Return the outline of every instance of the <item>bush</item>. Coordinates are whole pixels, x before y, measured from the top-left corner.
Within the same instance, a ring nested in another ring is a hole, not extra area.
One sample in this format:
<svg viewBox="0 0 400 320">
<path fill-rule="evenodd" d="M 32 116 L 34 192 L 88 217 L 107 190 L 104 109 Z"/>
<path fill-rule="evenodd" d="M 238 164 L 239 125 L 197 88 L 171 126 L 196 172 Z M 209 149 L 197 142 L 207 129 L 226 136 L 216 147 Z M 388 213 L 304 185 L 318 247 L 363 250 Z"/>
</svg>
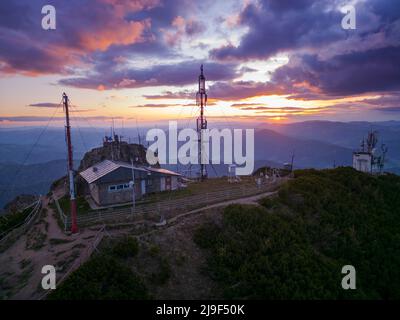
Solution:
<svg viewBox="0 0 400 320">
<path fill-rule="evenodd" d="M 171 270 L 170 266 L 168 262 L 165 258 L 160 258 L 159 263 L 159 268 L 158 272 L 155 272 L 151 273 L 150 277 L 150 281 L 154 284 L 159 285 L 164 285 L 169 279 L 171 275 Z"/>
<path fill-rule="evenodd" d="M 125 259 L 128 258 L 135 256 L 138 252 L 139 249 L 137 240 L 135 238 L 128 236 L 127 236 L 122 239 L 118 241 L 109 249 L 111 254 L 119 258 Z"/>
<path fill-rule="evenodd" d="M 148 299 L 149 297 L 147 290 L 140 278 L 127 266 L 116 259 L 107 255 L 96 255 L 74 272 L 55 290 L 48 296 L 48 300 L 104 300 L 117 299 L 121 300 L 144 299 Z"/>
<path fill-rule="evenodd" d="M 264 207 L 233 205 L 226 208 L 223 215 L 223 223 L 221 228 L 206 224 L 197 230 L 194 239 L 198 245 L 209 250 L 209 255 L 206 269 L 210 277 L 217 281 L 224 293 L 224 298 L 286 299 L 400 299 L 400 249 L 398 245 L 400 238 L 400 177 L 392 175 L 376 176 L 361 173 L 349 168 L 338 168 L 333 170 L 301 170 L 295 172 L 296 179 L 290 181 L 280 189 L 278 196 L 274 199 L 261 201 Z M 354 265 L 357 272 L 357 290 L 344 291 L 341 287 L 341 267 L 347 264 Z"/>
</svg>

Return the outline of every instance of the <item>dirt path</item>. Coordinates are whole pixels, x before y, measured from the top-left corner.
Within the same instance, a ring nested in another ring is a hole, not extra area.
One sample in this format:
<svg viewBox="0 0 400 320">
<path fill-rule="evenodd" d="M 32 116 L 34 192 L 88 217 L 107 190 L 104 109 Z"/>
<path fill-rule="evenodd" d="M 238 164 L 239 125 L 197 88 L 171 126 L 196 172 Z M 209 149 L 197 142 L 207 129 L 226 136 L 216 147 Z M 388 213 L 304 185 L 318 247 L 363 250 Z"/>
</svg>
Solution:
<svg viewBox="0 0 400 320">
<path fill-rule="evenodd" d="M 45 293 L 41 286 L 42 275 L 41 270 L 44 265 L 53 265 L 56 269 L 57 273 L 57 277 L 62 277 L 72 264 L 83 256 L 91 242 L 97 231 L 93 228 L 82 230 L 82 232 L 75 236 L 69 236 L 65 234 L 58 225 L 51 207 L 49 207 L 49 200 L 46 196 L 43 201 L 43 208 L 40 219 L 30 228 L 28 232 L 16 240 L 14 244 L 5 251 L 0 254 L 0 298 L 5 299 L 38 299 Z"/>
<path fill-rule="evenodd" d="M 172 222 L 178 219 L 191 214 L 207 210 L 214 208 L 226 206 L 233 204 L 249 204 L 258 205 L 257 201 L 263 198 L 272 196 L 273 195 L 277 193 L 277 191 L 273 191 L 275 192 L 268 192 L 260 194 L 253 196 L 245 197 L 237 199 L 229 200 L 210 205 L 201 208 L 186 212 L 182 214 L 176 216 L 168 220 L 168 222 Z"/>
</svg>

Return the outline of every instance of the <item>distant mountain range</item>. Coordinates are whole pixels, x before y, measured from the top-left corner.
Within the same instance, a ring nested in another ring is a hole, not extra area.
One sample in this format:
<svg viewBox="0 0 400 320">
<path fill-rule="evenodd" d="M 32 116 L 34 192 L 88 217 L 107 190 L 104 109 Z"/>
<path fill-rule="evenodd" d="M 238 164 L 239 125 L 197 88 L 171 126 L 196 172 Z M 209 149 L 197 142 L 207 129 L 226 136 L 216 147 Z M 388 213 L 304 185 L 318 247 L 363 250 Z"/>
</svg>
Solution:
<svg viewBox="0 0 400 320">
<path fill-rule="evenodd" d="M 255 143 L 255 156 L 256 160 L 261 160 L 266 159 L 280 163 L 285 162 L 290 162 L 293 152 L 295 156 L 294 161 L 295 167 L 302 168 L 309 167 L 320 168 L 333 167 L 334 163 L 344 166 L 351 165 L 352 157 L 352 149 L 321 141 L 296 138 L 287 136 L 268 129 L 264 129 L 256 132 Z"/>
<path fill-rule="evenodd" d="M 358 143 L 367 132 L 371 130 L 378 130 L 383 139 L 388 138 L 392 138 L 391 135 L 400 132 L 400 121 L 380 122 L 344 122 L 322 121 L 305 121 L 307 122 L 302 122 L 286 124 L 267 124 L 268 128 L 280 133 L 291 135 L 300 136 L 304 138 L 324 141 L 328 141 L 335 144 L 351 146 Z"/>
<path fill-rule="evenodd" d="M 65 175 L 66 171 L 66 160 L 56 160 L 43 163 L 21 166 L 21 164 L 13 163 L 4 163 L 0 164 L 0 209 L 9 201 L 18 195 L 25 194 L 43 195 L 47 193 L 52 182 Z M 80 163 L 76 161 L 76 166 Z"/>
<path fill-rule="evenodd" d="M 280 125 L 267 125 L 268 128 L 284 135 L 304 139 L 309 139 L 316 140 L 348 148 L 355 149 L 359 148 L 361 140 L 367 135 L 369 131 L 378 131 L 378 151 L 382 143 L 386 144 L 389 149 L 387 156 L 391 165 L 400 167 L 400 121 L 370 122 L 346 122 L 314 121 L 308 121 L 306 122 L 295 123 Z"/>
<path fill-rule="evenodd" d="M 389 148 L 386 169 L 399 174 L 400 170 L 400 122 L 394 121 L 372 123 L 368 122 L 351 122 L 310 121 L 283 125 L 267 124 L 257 127 L 255 134 L 255 169 L 264 166 L 281 166 L 286 162 L 290 162 L 293 152 L 295 156 L 294 162 L 295 168 L 327 168 L 341 165 L 346 166 L 351 165 L 353 151 L 359 148 L 360 141 L 366 136 L 369 130 L 377 130 L 379 134 L 378 151 L 381 143 L 385 143 Z M 66 163 L 64 130 L 51 128 L 42 135 L 42 129 L 31 128 L 29 129 L 0 129 L 0 189 L 6 191 L 0 192 L 0 209 L 8 201 L 17 195 L 23 193 L 43 194 L 48 192 L 49 187 L 52 182 L 66 173 Z M 85 152 L 102 144 L 102 138 L 105 133 L 105 129 L 72 129 L 72 139 L 74 143 L 74 157 L 77 167 Z M 209 176 L 222 175 L 228 175 L 227 165 L 216 165 L 208 167 Z M 137 143 L 138 131 L 135 129 L 124 129 L 125 139 Z M 166 165 L 168 169 L 183 171 L 188 170 L 187 166 Z M 142 128 L 140 134 L 147 131 Z"/>
</svg>

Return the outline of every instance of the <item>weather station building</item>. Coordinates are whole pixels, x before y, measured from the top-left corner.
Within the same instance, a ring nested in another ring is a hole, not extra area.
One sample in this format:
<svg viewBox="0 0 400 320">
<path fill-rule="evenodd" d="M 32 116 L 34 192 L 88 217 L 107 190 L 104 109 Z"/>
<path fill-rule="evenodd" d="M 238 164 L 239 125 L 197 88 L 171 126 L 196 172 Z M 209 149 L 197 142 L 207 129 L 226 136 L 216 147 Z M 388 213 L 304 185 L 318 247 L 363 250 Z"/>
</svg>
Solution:
<svg viewBox="0 0 400 320">
<path fill-rule="evenodd" d="M 178 179 L 180 174 L 166 169 L 141 166 L 136 166 L 125 162 L 105 160 L 84 170 L 80 174 L 85 183 L 85 194 L 90 196 L 97 205 L 102 206 L 114 205 L 132 202 L 133 198 L 133 190 L 134 190 L 135 201 L 141 199 L 147 194 L 178 189 L 179 185 Z"/>
<path fill-rule="evenodd" d="M 385 162 L 386 152 L 387 154 L 388 149 L 385 144 L 381 145 L 380 155 L 377 151 L 376 148 L 378 141 L 378 131 L 370 131 L 366 139 L 363 139 L 360 146 L 360 150 L 353 152 L 353 168 L 359 171 L 367 173 L 377 173 L 382 174 Z"/>
<path fill-rule="evenodd" d="M 372 169 L 372 154 L 368 152 L 364 152 L 360 151 L 358 152 L 354 152 L 353 155 L 353 168 L 357 170 L 362 172 L 371 173 Z"/>
</svg>

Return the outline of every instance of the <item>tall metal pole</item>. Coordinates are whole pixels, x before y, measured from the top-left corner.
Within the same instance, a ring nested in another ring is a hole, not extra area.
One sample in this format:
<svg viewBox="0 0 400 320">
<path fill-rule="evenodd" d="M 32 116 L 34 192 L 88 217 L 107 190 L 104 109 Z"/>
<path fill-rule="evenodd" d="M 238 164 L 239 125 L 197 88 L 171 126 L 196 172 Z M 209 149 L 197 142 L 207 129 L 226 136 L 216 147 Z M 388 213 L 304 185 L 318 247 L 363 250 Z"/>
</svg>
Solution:
<svg viewBox="0 0 400 320">
<path fill-rule="evenodd" d="M 205 85 L 205 78 L 203 72 L 203 65 L 200 66 L 201 73 L 198 79 L 198 91 L 196 95 L 196 101 L 198 106 L 200 106 L 200 115 L 197 119 L 198 144 L 198 148 L 200 169 L 200 180 L 205 180 L 207 177 L 207 172 L 206 165 L 203 160 L 205 160 L 207 156 L 204 149 L 204 143 L 203 139 L 204 129 L 207 129 L 207 121 L 204 115 L 204 109 L 206 106 L 207 101 L 207 97 Z"/>
<path fill-rule="evenodd" d="M 135 182 L 134 169 L 134 165 L 133 160 L 131 157 L 132 175 L 132 213 L 136 212 L 135 211 Z"/>
<path fill-rule="evenodd" d="M 68 156 L 68 177 L 69 183 L 71 215 L 71 233 L 78 233 L 77 218 L 77 208 L 75 190 L 74 178 L 73 163 L 73 157 L 71 137 L 71 132 L 69 116 L 68 101 L 68 96 L 63 92 L 63 104 L 66 116 L 66 127 L 65 125 L 66 133 L 67 146 Z"/>
</svg>

